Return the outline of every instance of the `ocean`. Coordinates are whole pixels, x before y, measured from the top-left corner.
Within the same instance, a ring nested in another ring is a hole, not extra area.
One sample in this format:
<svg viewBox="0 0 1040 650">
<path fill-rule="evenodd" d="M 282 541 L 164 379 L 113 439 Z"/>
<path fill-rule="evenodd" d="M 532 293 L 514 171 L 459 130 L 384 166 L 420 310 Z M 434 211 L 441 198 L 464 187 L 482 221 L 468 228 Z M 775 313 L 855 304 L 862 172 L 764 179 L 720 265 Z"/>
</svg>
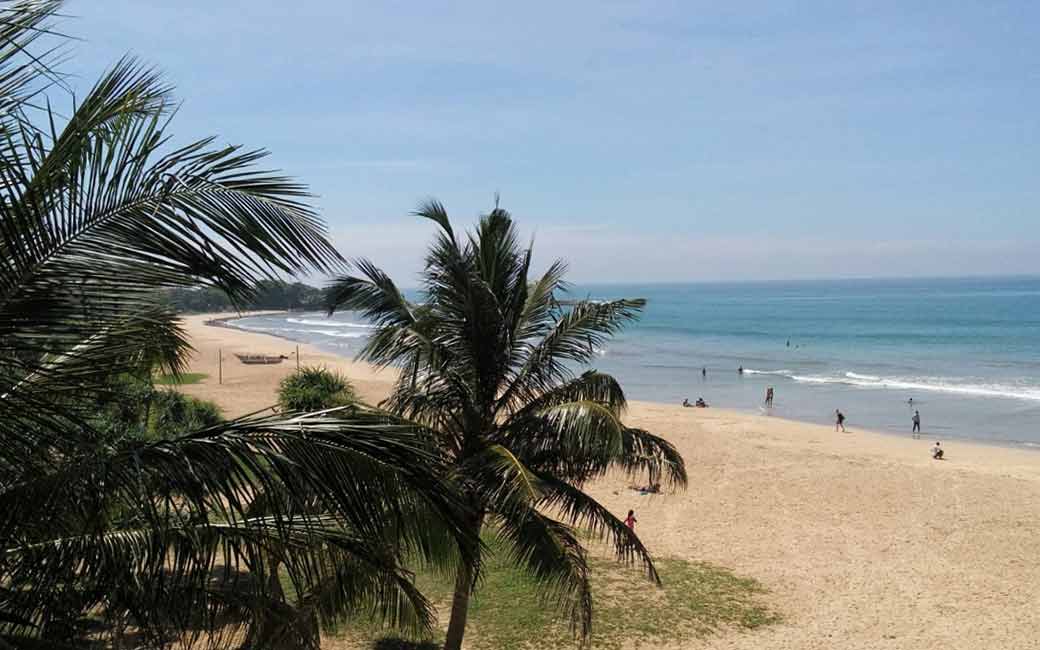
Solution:
<svg viewBox="0 0 1040 650">
<path fill-rule="evenodd" d="M 1001 278 L 813 281 L 746 283 L 606 285 L 575 287 L 568 297 L 600 299 L 641 296 L 649 302 L 642 318 L 600 350 L 596 368 L 616 375 L 630 399 L 674 403 L 703 397 L 709 405 L 817 423 L 833 423 L 835 408 L 845 412 L 847 426 L 908 435 L 914 410 L 920 411 L 924 436 L 937 439 L 962 438 L 1002 444 L 1040 447 L 1040 278 Z M 330 319 L 316 312 L 240 318 L 229 324 L 314 344 L 338 354 L 355 355 L 372 329 L 355 313 L 339 313 Z M 766 388 L 775 388 L 774 406 L 767 410 L 763 404 Z"/>
</svg>

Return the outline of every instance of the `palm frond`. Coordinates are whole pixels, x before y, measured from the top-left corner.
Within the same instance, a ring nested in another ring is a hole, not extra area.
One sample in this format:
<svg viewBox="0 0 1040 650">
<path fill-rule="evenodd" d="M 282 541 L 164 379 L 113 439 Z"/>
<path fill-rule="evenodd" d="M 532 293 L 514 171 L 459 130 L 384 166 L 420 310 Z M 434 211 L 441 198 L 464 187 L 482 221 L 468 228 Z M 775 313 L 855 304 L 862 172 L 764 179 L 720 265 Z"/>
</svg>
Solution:
<svg viewBox="0 0 1040 650">
<path fill-rule="evenodd" d="M 504 433 L 504 441 L 526 465 L 538 471 L 552 471 L 572 482 L 579 484 L 602 474 L 613 465 L 624 461 L 625 445 L 625 427 L 615 413 L 596 401 L 577 401 L 554 405 L 538 413 L 513 422 L 511 428 Z"/>
<path fill-rule="evenodd" d="M 643 429 L 625 427 L 623 433 L 624 447 L 623 458 L 618 460 L 617 465 L 625 469 L 629 476 L 645 475 L 651 484 L 658 483 L 663 479 L 672 487 L 683 489 L 687 488 L 688 480 L 684 459 L 672 443 Z"/>
<path fill-rule="evenodd" d="M 263 151 L 241 152 L 236 146 L 210 150 L 208 139 L 166 152 L 166 120 L 160 115 L 167 90 L 155 74 L 128 59 L 115 67 L 88 95 L 61 132 L 55 132 L 51 146 L 29 133 L 23 134 L 27 161 L 0 160 L 0 170 L 8 176 L 9 194 L 0 206 L 0 247 L 6 252 L 0 274 L 0 342 L 14 347 L 27 329 L 52 331 L 56 348 L 148 302 L 156 287 L 210 282 L 241 298 L 259 280 L 310 268 L 328 272 L 342 261 L 325 239 L 325 230 L 306 203 L 303 187 L 281 176 L 251 169 L 264 155 Z"/>
<path fill-rule="evenodd" d="M 20 541 L 6 543 L 5 580 L 19 587 L 21 609 L 12 610 L 27 618 L 42 615 L 55 588 L 72 580 L 102 593 L 112 590 L 114 581 L 131 577 L 139 584 L 202 590 L 216 558 L 223 557 L 226 566 L 242 565 L 262 576 L 265 553 L 290 553 L 282 558 L 303 589 L 329 577 L 321 558 L 333 549 L 363 563 L 384 556 L 384 571 L 403 579 L 392 559 L 404 555 L 441 561 L 430 553 L 443 553 L 446 538 L 458 541 L 464 558 L 477 548 L 459 522 L 462 509 L 450 487 L 429 468 L 436 463 L 408 428 L 388 426 L 378 418 L 345 422 L 322 416 L 287 419 L 265 418 L 235 422 L 178 439 L 147 444 L 129 442 L 63 467 L 46 476 L 4 486 L 0 494 L 0 538 Z M 261 519 L 249 516 L 252 496 L 266 491 L 289 495 L 273 513 Z M 412 617 L 398 599 L 385 605 L 391 622 L 426 621 L 417 609 Z M 135 529 L 120 528 L 110 513 L 121 513 L 118 521 L 137 522 Z M 222 550 L 212 547 L 214 537 L 223 540 Z"/>
<path fill-rule="evenodd" d="M 582 638 L 588 638 L 592 630 L 592 596 L 586 552 L 576 537 L 572 528 L 541 513 L 531 507 L 518 507 L 498 513 L 495 519 L 499 536 L 508 544 L 508 552 L 513 562 L 530 572 L 542 586 L 540 596 L 571 624 L 575 632 Z"/>
<path fill-rule="evenodd" d="M 500 407 L 529 401 L 550 390 L 557 384 L 573 378 L 573 365 L 585 365 L 595 358 L 598 349 L 602 348 L 610 337 L 619 332 L 624 326 L 637 318 L 645 305 L 645 299 L 623 299 L 605 302 L 579 301 L 554 320 L 551 328 L 535 343 L 529 346 L 515 369 L 510 372 L 501 395 L 498 400 Z"/>
<path fill-rule="evenodd" d="M 434 199 L 429 199 L 421 204 L 413 214 L 420 217 L 431 220 L 437 224 L 445 235 L 454 242 L 454 233 L 450 223 L 449 217 L 443 205 L 438 201 Z"/>
<path fill-rule="evenodd" d="M 660 579 L 648 550 L 634 532 L 608 510 L 583 491 L 564 481 L 556 479 L 547 474 L 539 474 L 544 486 L 544 497 L 538 505 L 559 515 L 566 522 L 589 532 L 596 537 L 610 542 L 617 559 L 626 564 L 640 563 L 651 581 L 660 585 Z"/>
</svg>

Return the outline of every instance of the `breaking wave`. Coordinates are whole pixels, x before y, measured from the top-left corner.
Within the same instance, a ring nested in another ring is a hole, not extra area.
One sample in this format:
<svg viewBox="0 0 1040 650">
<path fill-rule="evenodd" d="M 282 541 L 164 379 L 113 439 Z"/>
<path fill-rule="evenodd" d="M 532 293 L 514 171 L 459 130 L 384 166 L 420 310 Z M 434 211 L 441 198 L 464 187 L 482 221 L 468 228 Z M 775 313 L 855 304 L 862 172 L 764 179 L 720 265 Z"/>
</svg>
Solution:
<svg viewBox="0 0 1040 650">
<path fill-rule="evenodd" d="M 850 372 L 846 372 L 839 376 L 829 375 L 801 375 L 786 369 L 774 370 L 744 369 L 745 374 L 781 376 L 802 383 L 827 384 L 839 384 L 865 388 L 928 391 L 971 396 L 1040 401 L 1040 386 L 1021 386 L 995 383 L 975 384 L 956 378 L 934 377 L 884 377 Z"/>
</svg>

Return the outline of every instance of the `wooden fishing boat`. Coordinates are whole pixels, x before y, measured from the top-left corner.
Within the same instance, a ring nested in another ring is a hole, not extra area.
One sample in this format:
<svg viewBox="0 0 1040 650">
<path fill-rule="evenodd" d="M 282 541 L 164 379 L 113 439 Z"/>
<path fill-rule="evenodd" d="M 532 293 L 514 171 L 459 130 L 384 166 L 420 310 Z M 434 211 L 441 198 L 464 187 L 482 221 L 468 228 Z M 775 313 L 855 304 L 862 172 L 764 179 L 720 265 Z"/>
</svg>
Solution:
<svg viewBox="0 0 1040 650">
<path fill-rule="evenodd" d="M 281 363 L 283 360 L 289 358 L 284 355 L 271 355 L 249 354 L 235 354 L 235 355 L 239 359 L 241 363 L 248 365 L 269 365 Z"/>
</svg>

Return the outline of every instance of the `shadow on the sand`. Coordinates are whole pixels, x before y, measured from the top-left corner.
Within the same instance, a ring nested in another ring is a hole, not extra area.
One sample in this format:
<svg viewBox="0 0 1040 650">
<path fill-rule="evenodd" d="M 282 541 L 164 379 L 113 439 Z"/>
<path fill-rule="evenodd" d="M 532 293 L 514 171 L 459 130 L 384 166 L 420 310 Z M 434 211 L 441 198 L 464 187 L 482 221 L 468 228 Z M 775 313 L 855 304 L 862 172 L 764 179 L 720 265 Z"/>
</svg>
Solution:
<svg viewBox="0 0 1040 650">
<path fill-rule="evenodd" d="M 419 641 L 409 640 L 393 637 L 384 637 L 373 642 L 370 650 L 440 650 L 441 646 L 431 641 Z"/>
</svg>

